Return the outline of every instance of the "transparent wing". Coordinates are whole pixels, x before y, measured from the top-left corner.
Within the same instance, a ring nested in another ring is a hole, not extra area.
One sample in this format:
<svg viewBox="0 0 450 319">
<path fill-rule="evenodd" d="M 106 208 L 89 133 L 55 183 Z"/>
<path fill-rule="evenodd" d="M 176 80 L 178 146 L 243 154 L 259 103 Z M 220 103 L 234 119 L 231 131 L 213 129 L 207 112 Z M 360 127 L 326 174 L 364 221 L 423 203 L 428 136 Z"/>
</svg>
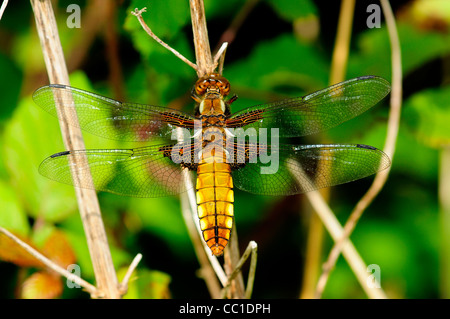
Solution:
<svg viewBox="0 0 450 319">
<path fill-rule="evenodd" d="M 266 104 L 254 106 L 233 114 L 226 122 L 226 126 L 230 128 L 241 127 L 247 128 L 252 127 L 256 129 L 263 128 L 279 128 L 279 137 L 291 137 L 308 135 L 332 128 L 366 111 L 386 96 L 390 91 L 390 83 L 382 78 L 373 76 L 365 76 L 343 82 L 300 98 L 294 98 Z"/>
<path fill-rule="evenodd" d="M 330 186 L 342 184 L 369 176 L 390 166 L 390 158 L 380 150 L 370 146 L 358 144 L 354 145 L 338 145 L 282 145 L 278 147 L 259 145 L 246 153 L 249 154 L 248 161 L 252 160 L 256 163 L 248 163 L 232 172 L 233 180 L 235 187 L 252 193 L 266 195 L 289 195 L 303 193 Z"/>
<path fill-rule="evenodd" d="M 194 122 L 195 118 L 188 114 L 177 110 L 156 106 L 140 104 L 123 103 L 100 95 L 63 85 L 48 85 L 40 88 L 34 92 L 33 98 L 36 104 L 52 115 L 57 117 L 57 105 L 60 104 L 64 106 L 63 110 L 70 108 L 75 109 L 77 113 L 71 112 L 65 112 L 69 119 L 69 124 L 80 127 L 86 131 L 104 138 L 126 141 L 143 141 L 153 137 L 170 137 L 172 133 L 173 128 L 180 127 L 190 129 L 194 127 Z"/>
<path fill-rule="evenodd" d="M 186 190 L 183 178 L 181 165 L 173 162 L 170 155 L 173 146 L 161 145 L 130 149 L 92 150 L 68 151 L 54 154 L 43 161 L 38 169 L 41 174 L 53 180 L 78 187 L 94 189 L 122 195 L 138 197 L 155 197 L 178 194 Z M 184 149 L 188 159 L 190 155 L 185 151 L 191 149 L 191 144 L 185 144 Z M 72 178 L 72 171 L 76 173 L 79 178 Z M 90 172 L 92 179 L 88 178 Z"/>
</svg>

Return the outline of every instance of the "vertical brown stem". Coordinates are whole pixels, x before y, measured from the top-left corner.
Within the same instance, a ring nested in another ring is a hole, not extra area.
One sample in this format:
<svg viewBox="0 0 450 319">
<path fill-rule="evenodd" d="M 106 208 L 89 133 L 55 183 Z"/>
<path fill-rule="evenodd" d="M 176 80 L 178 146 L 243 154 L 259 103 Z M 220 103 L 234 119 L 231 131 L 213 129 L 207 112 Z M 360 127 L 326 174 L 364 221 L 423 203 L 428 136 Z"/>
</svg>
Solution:
<svg viewBox="0 0 450 319">
<path fill-rule="evenodd" d="M 440 288 L 441 298 L 450 298 L 450 275 L 449 271 L 450 267 L 450 196 L 449 198 L 450 190 L 450 147 L 445 147 L 440 152 L 439 186 L 439 195 L 440 217 L 441 233 L 440 274 Z"/>
<path fill-rule="evenodd" d="M 88 246 L 92 261 L 98 289 L 99 295 L 91 297 L 114 298 L 120 298 L 120 294 L 118 288 L 118 283 L 112 260 L 102 219 L 98 201 L 94 190 L 75 188 L 81 217 L 86 235 Z M 40 39 L 45 62 L 50 82 L 55 83 L 69 85 L 69 77 L 60 41 L 56 22 L 50 0 L 30 0 L 35 16 L 37 29 Z M 68 110 L 63 110 L 62 106 L 58 105 L 58 110 L 62 135 L 67 150 L 80 149 L 85 149 L 84 144 L 80 130 L 76 127 L 68 125 L 69 121 L 63 114 Z M 75 178 L 82 178 L 79 176 L 72 176 Z"/>
<path fill-rule="evenodd" d="M 235 223 L 234 222 L 230 240 L 230 241 L 224 252 L 225 264 L 224 266 L 227 276 L 231 276 L 230 275 L 236 267 L 240 259 L 240 254 L 238 244 L 238 240 Z M 243 280 L 242 272 L 239 272 L 235 279 L 231 282 L 231 286 L 229 290 L 228 298 L 233 299 L 243 299 L 245 295 L 244 281 Z"/>
<path fill-rule="evenodd" d="M 197 73 L 199 77 L 206 75 L 214 71 L 214 65 L 208 37 L 203 0 L 190 0 L 191 17 L 196 57 Z M 225 269 L 228 276 L 235 268 L 240 258 L 237 237 L 236 227 L 234 225 L 230 242 L 225 251 Z M 239 274 L 232 283 L 229 298 L 243 298 L 245 292 L 242 274 Z"/>
<path fill-rule="evenodd" d="M 192 22 L 193 34 L 195 48 L 197 71 L 198 76 L 201 77 L 213 72 L 211 68 L 213 64 L 212 56 L 210 47 L 209 43 L 204 7 L 203 0 L 190 0 L 191 18 Z"/>
<path fill-rule="evenodd" d="M 331 68 L 329 83 L 330 85 L 345 81 L 346 68 L 348 59 L 351 37 L 353 17 L 354 12 L 355 0 L 343 0 L 341 3 L 335 44 L 332 57 Z M 307 267 L 305 267 L 304 282 L 300 298 L 313 298 L 315 289 L 310 282 L 312 281 L 316 282 L 318 277 L 317 270 L 321 260 L 321 244 L 323 240 L 323 228 L 320 220 L 315 213 L 310 218 L 307 251 Z M 327 188 L 319 191 L 324 199 L 328 200 L 330 196 L 330 190 Z M 317 249 L 317 252 L 310 251 L 310 249 Z"/>
</svg>

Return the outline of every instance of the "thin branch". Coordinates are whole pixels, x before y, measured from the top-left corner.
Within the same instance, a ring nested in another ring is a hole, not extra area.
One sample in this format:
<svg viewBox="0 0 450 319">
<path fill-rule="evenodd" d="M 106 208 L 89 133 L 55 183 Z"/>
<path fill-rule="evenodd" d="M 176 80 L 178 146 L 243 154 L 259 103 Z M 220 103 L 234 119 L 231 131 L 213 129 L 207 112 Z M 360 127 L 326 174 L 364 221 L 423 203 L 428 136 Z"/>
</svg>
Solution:
<svg viewBox="0 0 450 319">
<path fill-rule="evenodd" d="M 329 79 L 329 85 L 344 81 L 346 72 L 351 39 L 355 0 L 343 0 L 341 4 L 338 22 L 336 38 L 332 56 L 330 76 Z M 304 279 L 300 297 L 303 298 L 313 298 L 316 290 L 317 280 L 319 276 L 318 272 L 321 268 L 317 266 L 321 263 L 323 235 L 323 226 L 315 213 L 311 216 L 309 221 L 307 249 L 307 259 L 305 263 L 304 274 Z M 325 200 L 329 200 L 330 192 L 330 188 L 326 188 L 319 191 Z M 324 166 L 322 169 L 327 170 Z"/>
<path fill-rule="evenodd" d="M 448 196 L 450 193 L 450 147 L 447 146 L 442 148 L 439 152 L 439 184 L 438 189 L 439 207 L 440 229 L 440 286 L 439 284 L 441 298 L 446 299 L 450 298 L 450 276 L 449 272 L 450 266 L 450 196 Z"/>
<path fill-rule="evenodd" d="M 342 253 L 347 262 L 358 280 L 361 286 L 369 298 L 376 299 L 385 299 L 387 298 L 384 292 L 381 288 L 372 288 L 368 287 L 367 282 L 368 273 L 367 272 L 367 266 L 350 240 L 346 238 L 342 246 Z M 305 194 L 314 208 L 316 212 L 324 224 L 327 230 L 335 242 L 339 241 L 342 237 L 344 231 L 336 217 L 322 197 L 319 192 L 309 192 Z"/>
<path fill-rule="evenodd" d="M 103 33 L 106 41 L 106 49 L 107 59 L 109 70 L 109 80 L 111 84 L 112 90 L 114 93 L 114 98 L 118 100 L 124 100 L 123 75 L 119 53 L 119 41 L 115 23 L 110 23 L 117 20 L 117 2 L 113 1 L 108 2 L 102 2 L 102 11 L 106 11 L 107 21 L 104 27 L 104 31 Z"/>
<path fill-rule="evenodd" d="M 255 241 L 250 241 L 244 253 L 237 264 L 235 269 L 231 273 L 228 277 L 227 281 L 222 291 L 222 298 L 226 297 L 228 290 L 232 282 L 241 271 L 242 267 L 247 260 L 250 255 L 251 255 L 249 274 L 247 282 L 247 287 L 245 293 L 245 298 L 250 299 L 252 294 L 254 281 L 255 277 L 257 258 L 257 245 Z"/>
<path fill-rule="evenodd" d="M 355 0 L 345 0 L 341 2 L 341 6 L 337 31 L 335 46 L 333 51 L 331 72 L 330 81 L 330 85 L 340 82 L 344 81 L 346 71 L 349 52 L 352 29 L 353 16 L 354 14 Z"/>
<path fill-rule="evenodd" d="M 192 181 L 191 174 L 188 169 L 183 169 L 183 182 L 185 185 L 186 191 L 181 196 L 182 214 L 190 237 L 194 247 L 195 252 L 199 261 L 201 269 L 201 276 L 205 281 L 212 298 L 216 299 L 220 298 L 220 285 L 217 279 L 218 276 L 221 281 L 222 285 L 226 282 L 226 276 L 216 257 L 212 255 L 210 249 L 202 239 L 202 233 L 198 221 L 196 198 Z M 181 128 L 177 128 L 177 138 L 180 143 L 183 139 L 183 131 Z"/>
<path fill-rule="evenodd" d="M 180 59 L 191 67 L 196 71 L 198 71 L 197 65 L 196 65 L 183 56 L 183 55 L 168 45 L 164 42 L 158 37 L 154 34 L 145 22 L 142 16 L 142 12 L 146 12 L 147 8 L 142 8 L 144 9 L 138 10 L 136 7 L 135 11 L 130 12 L 136 16 L 138 20 L 143 28 L 147 33 L 149 35 L 156 41 L 168 50 L 170 51 Z"/>
<path fill-rule="evenodd" d="M 79 277 L 63 268 L 42 254 L 7 230 L 0 226 L 0 232 L 9 238 L 20 246 L 31 255 L 34 257 L 47 267 L 52 270 L 64 277 L 74 282 L 82 287 L 92 295 L 95 296 L 99 293 L 96 287 Z"/>
<path fill-rule="evenodd" d="M 222 75 L 223 73 L 223 68 L 225 56 L 228 45 L 227 41 L 226 43 L 225 41 L 217 52 L 214 58 L 213 64 L 214 64 L 213 68 L 216 69 L 218 66 L 218 73 Z"/>
<path fill-rule="evenodd" d="M 128 291 L 128 284 L 132 274 L 138 265 L 142 258 L 142 254 L 138 253 L 136 256 L 133 260 L 128 269 L 122 281 L 119 286 L 122 296 L 123 295 Z"/>
<path fill-rule="evenodd" d="M 209 46 L 209 41 L 205 15 L 204 6 L 203 0 L 189 0 L 190 6 L 191 18 L 196 59 L 197 70 L 197 74 L 199 78 L 214 72 L 214 68 L 210 45 Z"/>
<path fill-rule="evenodd" d="M 137 10 L 131 13 L 138 18 L 142 26 L 150 36 L 178 57 L 195 69 L 199 78 L 209 74 L 213 73 L 218 64 L 223 68 L 224 55 L 227 44 L 222 44 L 222 49 L 218 52 L 213 60 L 209 43 L 204 8 L 203 0 L 190 0 L 190 8 L 196 59 L 195 65 L 162 41 L 155 35 L 145 23 L 141 15 L 147 9 Z M 193 231 L 194 227 L 191 226 L 191 219 L 196 217 L 197 207 L 191 179 L 190 181 L 189 173 L 184 170 L 187 193 L 181 196 L 183 215 L 187 225 L 198 258 L 203 270 L 208 274 L 205 278 L 209 289 L 214 297 L 216 289 L 216 283 L 209 277 L 209 266 L 206 266 L 204 255 L 201 251 L 199 241 L 201 234 L 197 220 L 194 223 L 200 237 Z M 239 258 L 239 251 L 237 243 L 237 235 L 236 230 L 232 231 L 230 241 L 225 252 L 225 268 L 230 272 L 234 269 Z M 206 255 L 209 259 L 212 266 L 222 285 L 226 284 L 227 278 L 215 257 L 211 255 L 209 249 L 205 243 L 201 240 L 201 245 L 208 251 Z M 234 291 L 239 295 L 238 291 L 244 291 L 242 276 L 238 274 L 237 278 L 232 283 L 232 291 Z M 190 213 L 193 217 L 188 217 Z M 235 294 L 230 297 L 236 297 Z"/>
<path fill-rule="evenodd" d="M 0 8 L 0 21 L 6 8 L 8 3 L 8 0 L 3 0 L 2 4 Z"/>
<path fill-rule="evenodd" d="M 228 277 L 230 277 L 231 273 L 236 269 L 239 262 L 241 260 L 238 243 L 239 243 L 236 228 L 236 223 L 233 223 L 233 227 L 231 233 L 230 240 L 224 252 L 224 257 L 225 261 L 224 265 L 225 271 Z M 231 299 L 242 299 L 245 294 L 245 290 L 243 278 L 242 273 L 239 272 L 234 278 L 231 283 L 231 287 L 228 291 L 228 297 Z"/>
<path fill-rule="evenodd" d="M 81 219 L 83 223 L 87 242 L 92 262 L 99 294 L 94 297 L 111 298 L 120 298 L 120 293 L 118 287 L 118 282 L 107 240 L 106 232 L 103 224 L 99 205 L 96 193 L 93 189 L 87 189 L 74 187 L 77 198 Z M 58 84 L 70 85 L 69 77 L 59 36 L 56 21 L 50 0 L 31 0 L 31 4 L 35 15 L 36 25 L 50 82 Z M 70 118 L 76 118 L 76 113 L 68 114 L 73 111 L 56 102 L 57 112 L 64 144 L 67 150 L 79 149 L 85 149 L 80 129 L 75 125 L 70 125 Z M 84 175 L 80 176 L 72 171 L 72 176 L 75 180 L 84 179 L 88 182 L 92 180 L 91 176 Z M 81 158 L 77 164 L 87 164 L 87 158 Z M 55 101 L 59 100 L 55 95 Z M 75 161 L 72 157 L 70 161 Z M 76 182 L 73 184 L 80 184 Z"/>
<path fill-rule="evenodd" d="M 233 42 L 239 30 L 243 24 L 245 20 L 257 4 L 258 4 L 259 0 L 246 0 L 246 1 L 239 11 L 234 17 L 228 28 L 224 31 L 219 40 L 218 45 L 216 48 L 223 43 L 226 42 L 229 44 Z"/>
<path fill-rule="evenodd" d="M 81 18 L 82 32 L 78 32 L 74 35 L 74 39 L 72 41 L 72 47 L 71 52 L 68 53 L 67 63 L 67 67 L 70 73 L 71 72 L 80 68 L 87 57 L 92 44 L 97 37 L 101 29 L 105 27 L 106 24 L 110 24 L 114 25 L 108 18 L 108 12 L 104 10 L 105 4 L 104 0 L 92 0 L 87 2 Z"/>
<path fill-rule="evenodd" d="M 322 262 L 323 241 L 324 237 L 324 226 L 317 214 L 312 211 L 311 205 L 303 208 L 307 210 L 309 219 L 307 226 L 307 236 L 305 258 L 301 289 L 299 297 L 301 299 L 310 299 L 314 297 L 315 289 L 321 268 L 320 266 Z"/>
<path fill-rule="evenodd" d="M 359 281 L 361 286 L 369 297 L 379 299 L 386 298 L 384 292 L 381 288 L 373 289 L 369 288 L 366 282 L 367 278 L 367 267 L 358 253 L 358 252 L 349 239 L 348 238 L 343 242 L 342 252 L 346 260 Z M 331 210 L 326 202 L 318 191 L 314 191 L 305 193 L 314 210 L 322 221 L 325 227 L 334 241 L 336 242 L 342 238 L 343 229 L 332 210 Z M 312 182 L 303 170 L 299 163 L 294 160 L 289 160 L 288 167 L 299 184 L 309 181 L 312 188 Z"/>
<path fill-rule="evenodd" d="M 392 58 L 392 90 L 390 103 L 391 105 L 388 122 L 387 133 L 384 149 L 384 152 L 393 160 L 400 121 L 402 93 L 401 53 L 397 30 L 393 13 L 388 0 L 380 0 L 385 16 L 391 44 Z M 360 200 L 355 207 L 345 225 L 342 239 L 337 242 L 331 251 L 327 260 L 324 265 L 324 271 L 319 279 L 316 291 L 316 297 L 320 297 L 324 289 L 330 273 L 334 266 L 338 258 L 343 245 L 343 241 L 350 236 L 362 214 L 382 189 L 390 172 L 390 168 L 377 173 L 371 186 L 364 196 Z"/>
<path fill-rule="evenodd" d="M 203 0 L 190 0 L 191 17 L 196 58 L 197 74 L 200 78 L 215 71 L 215 68 L 209 43 L 204 7 Z M 225 269 L 228 274 L 235 268 L 239 258 L 239 252 L 236 229 L 234 224 L 230 240 L 225 250 Z M 232 283 L 232 293 L 231 298 L 242 296 L 244 289 L 243 284 L 242 275 L 239 275 Z"/>
<path fill-rule="evenodd" d="M 216 299 L 220 298 L 220 292 L 221 288 L 217 278 L 218 276 L 222 284 L 226 281 L 226 276 L 215 256 L 212 255 L 207 246 L 201 238 L 201 231 L 199 228 L 198 221 L 196 220 L 197 208 L 196 200 L 191 178 L 191 173 L 187 170 L 183 170 L 187 191 L 181 195 L 182 213 L 190 237 L 194 247 L 195 252 L 199 261 L 201 269 L 201 276 L 205 281 L 212 298 Z"/>
</svg>

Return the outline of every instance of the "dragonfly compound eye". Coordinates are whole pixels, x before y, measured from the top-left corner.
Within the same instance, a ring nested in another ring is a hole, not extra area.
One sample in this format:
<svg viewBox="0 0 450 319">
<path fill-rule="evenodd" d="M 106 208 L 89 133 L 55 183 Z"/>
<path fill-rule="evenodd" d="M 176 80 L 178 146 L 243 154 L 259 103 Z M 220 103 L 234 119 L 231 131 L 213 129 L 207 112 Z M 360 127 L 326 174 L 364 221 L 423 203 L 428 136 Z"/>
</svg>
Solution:
<svg viewBox="0 0 450 319">
<path fill-rule="evenodd" d="M 202 79 L 198 81 L 197 82 L 195 86 L 195 90 L 198 95 L 204 95 L 206 91 L 209 86 L 209 81 L 207 80 L 202 80 Z"/>
<path fill-rule="evenodd" d="M 227 96 L 229 94 L 230 90 L 230 86 L 229 81 L 224 78 L 220 78 L 222 79 L 218 80 L 217 85 L 219 87 L 220 91 L 223 96 Z"/>
</svg>

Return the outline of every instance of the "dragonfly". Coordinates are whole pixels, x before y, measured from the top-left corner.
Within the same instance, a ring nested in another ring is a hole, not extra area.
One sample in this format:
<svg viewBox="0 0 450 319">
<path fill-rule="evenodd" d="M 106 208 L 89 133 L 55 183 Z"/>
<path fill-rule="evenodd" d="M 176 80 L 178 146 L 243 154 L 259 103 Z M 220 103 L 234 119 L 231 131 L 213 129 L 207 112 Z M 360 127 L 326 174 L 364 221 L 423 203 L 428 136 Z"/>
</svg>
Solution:
<svg viewBox="0 0 450 319">
<path fill-rule="evenodd" d="M 122 141 L 150 141 L 163 138 L 171 141 L 128 149 L 93 149 L 64 151 L 51 155 L 42 162 L 39 168 L 41 174 L 53 180 L 78 187 L 137 197 L 154 197 L 175 195 L 189 190 L 189 183 L 183 182 L 184 170 L 196 171 L 196 182 L 195 186 L 198 215 L 202 237 L 214 256 L 221 256 L 230 239 L 234 218 L 234 188 L 260 195 L 290 195 L 303 193 L 364 178 L 390 166 L 390 159 L 385 153 L 374 147 L 361 144 L 330 144 L 304 145 L 286 142 L 280 143 L 280 139 L 304 136 L 330 129 L 365 112 L 384 98 L 391 91 L 389 82 L 378 76 L 364 76 L 348 80 L 304 96 L 254 106 L 232 113 L 231 106 L 236 100 L 236 96 L 230 97 L 230 82 L 220 74 L 212 73 L 197 80 L 191 92 L 195 105 L 193 114 L 159 106 L 122 102 L 90 92 L 64 85 L 53 84 L 37 89 L 32 96 L 36 104 L 54 116 L 58 117 L 57 105 L 62 105 L 62 110 L 71 110 L 67 114 L 69 123 L 97 136 Z M 73 179 L 72 174 L 81 177 Z"/>
</svg>

